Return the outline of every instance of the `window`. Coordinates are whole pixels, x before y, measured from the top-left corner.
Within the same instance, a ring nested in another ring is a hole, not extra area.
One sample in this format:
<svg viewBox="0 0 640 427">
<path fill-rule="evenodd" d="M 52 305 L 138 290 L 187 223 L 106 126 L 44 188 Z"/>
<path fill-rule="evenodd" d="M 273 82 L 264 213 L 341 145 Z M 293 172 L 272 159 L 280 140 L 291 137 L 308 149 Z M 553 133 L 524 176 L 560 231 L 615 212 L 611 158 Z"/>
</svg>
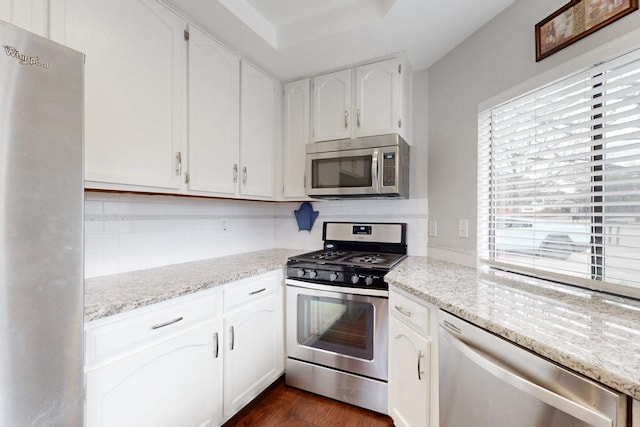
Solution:
<svg viewBox="0 0 640 427">
<path fill-rule="evenodd" d="M 593 67 L 480 113 L 479 118 L 478 187 L 478 254 L 481 260 L 496 267 L 640 298 L 640 49 Z"/>
</svg>

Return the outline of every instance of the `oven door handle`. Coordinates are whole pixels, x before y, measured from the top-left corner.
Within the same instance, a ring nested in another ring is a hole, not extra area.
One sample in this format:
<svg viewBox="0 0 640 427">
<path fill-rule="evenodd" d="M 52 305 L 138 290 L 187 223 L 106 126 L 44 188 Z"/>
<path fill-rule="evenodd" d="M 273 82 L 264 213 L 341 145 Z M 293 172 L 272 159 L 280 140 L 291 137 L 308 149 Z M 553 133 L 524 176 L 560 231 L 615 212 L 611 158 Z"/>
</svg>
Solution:
<svg viewBox="0 0 640 427">
<path fill-rule="evenodd" d="M 288 286 L 293 286 L 313 290 L 324 291 L 345 294 L 354 294 L 366 296 L 388 297 L 389 293 L 388 290 L 378 289 L 362 288 L 344 287 L 336 285 L 327 285 L 319 283 L 315 283 L 291 279 L 286 279 L 284 283 Z"/>
</svg>

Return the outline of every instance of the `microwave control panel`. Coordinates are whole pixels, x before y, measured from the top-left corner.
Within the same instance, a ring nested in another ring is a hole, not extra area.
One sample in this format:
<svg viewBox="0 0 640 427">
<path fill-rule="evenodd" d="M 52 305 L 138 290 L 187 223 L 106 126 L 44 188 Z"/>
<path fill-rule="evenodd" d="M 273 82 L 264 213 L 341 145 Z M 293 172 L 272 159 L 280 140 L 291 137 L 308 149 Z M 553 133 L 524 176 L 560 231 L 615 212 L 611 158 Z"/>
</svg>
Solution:
<svg viewBox="0 0 640 427">
<path fill-rule="evenodd" d="M 396 186 L 396 152 L 390 152 L 388 153 L 383 153 L 383 179 L 382 186 Z"/>
</svg>

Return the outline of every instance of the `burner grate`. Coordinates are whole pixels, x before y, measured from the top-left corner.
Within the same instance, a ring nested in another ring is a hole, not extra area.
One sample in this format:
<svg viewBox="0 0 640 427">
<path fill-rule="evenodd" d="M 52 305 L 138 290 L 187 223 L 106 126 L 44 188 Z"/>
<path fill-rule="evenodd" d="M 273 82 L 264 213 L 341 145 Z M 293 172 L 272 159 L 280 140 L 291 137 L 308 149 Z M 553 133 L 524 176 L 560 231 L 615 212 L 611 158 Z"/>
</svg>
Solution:
<svg viewBox="0 0 640 427">
<path fill-rule="evenodd" d="M 318 253 L 316 253 L 310 256 L 312 259 L 321 260 L 334 260 L 340 258 L 344 256 L 348 253 L 347 251 L 339 250 L 331 250 L 329 251 L 322 251 Z"/>
<path fill-rule="evenodd" d="M 371 253 L 373 254 L 359 254 L 345 258 L 344 261 L 357 263 L 364 264 L 380 264 L 389 263 L 389 257 L 385 255 L 381 254 L 377 254 Z"/>
</svg>

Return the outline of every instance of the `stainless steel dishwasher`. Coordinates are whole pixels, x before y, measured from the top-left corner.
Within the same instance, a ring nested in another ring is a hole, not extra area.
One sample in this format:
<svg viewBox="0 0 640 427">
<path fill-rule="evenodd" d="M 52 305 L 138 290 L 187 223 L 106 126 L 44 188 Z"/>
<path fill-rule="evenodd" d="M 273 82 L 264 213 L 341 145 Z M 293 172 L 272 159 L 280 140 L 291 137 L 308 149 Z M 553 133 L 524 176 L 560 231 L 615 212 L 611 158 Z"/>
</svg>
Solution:
<svg viewBox="0 0 640 427">
<path fill-rule="evenodd" d="M 439 311 L 439 405 L 440 427 L 606 427 L 627 427 L 627 396 L 572 372 L 531 352 L 443 311 Z"/>
</svg>

